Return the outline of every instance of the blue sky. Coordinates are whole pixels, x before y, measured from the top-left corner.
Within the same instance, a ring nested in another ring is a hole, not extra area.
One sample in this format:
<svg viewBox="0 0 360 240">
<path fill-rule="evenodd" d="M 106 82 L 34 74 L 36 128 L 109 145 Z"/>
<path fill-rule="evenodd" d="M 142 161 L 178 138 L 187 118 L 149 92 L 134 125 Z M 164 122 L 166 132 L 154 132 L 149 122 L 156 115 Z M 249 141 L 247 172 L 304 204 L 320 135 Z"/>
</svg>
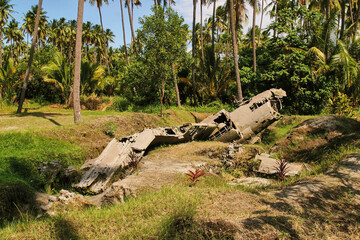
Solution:
<svg viewBox="0 0 360 240">
<path fill-rule="evenodd" d="M 104 5 L 102 8 L 102 12 L 104 28 L 110 28 L 115 35 L 115 42 L 111 46 L 118 47 L 123 44 L 122 33 L 120 7 L 119 0 L 109 1 L 109 5 Z M 48 20 L 57 19 L 64 17 L 68 20 L 76 19 L 77 15 L 77 8 L 78 0 L 43 0 L 43 9 L 47 12 Z M 11 4 L 14 4 L 14 9 L 17 13 L 12 15 L 22 24 L 22 18 L 27 11 L 34 5 L 38 4 L 38 0 L 11 0 Z M 192 17 L 192 0 L 178 0 L 176 6 L 173 7 L 184 17 L 186 23 L 191 27 Z M 139 28 L 138 18 L 143 16 L 151 14 L 151 7 L 153 3 L 153 0 L 142 0 L 142 6 L 138 8 L 134 7 L 134 27 Z M 100 24 L 98 9 L 94 6 L 92 6 L 86 1 L 84 12 L 84 22 L 89 21 L 95 24 Z M 124 9 L 127 40 L 128 44 L 130 41 L 130 32 L 129 19 L 127 13 L 127 9 Z M 212 14 L 212 5 L 203 10 L 204 19 Z M 218 0 L 217 5 L 223 4 L 226 0 Z M 248 15 L 250 19 L 252 11 L 249 8 Z M 199 16 L 200 12 L 196 15 Z"/>
</svg>

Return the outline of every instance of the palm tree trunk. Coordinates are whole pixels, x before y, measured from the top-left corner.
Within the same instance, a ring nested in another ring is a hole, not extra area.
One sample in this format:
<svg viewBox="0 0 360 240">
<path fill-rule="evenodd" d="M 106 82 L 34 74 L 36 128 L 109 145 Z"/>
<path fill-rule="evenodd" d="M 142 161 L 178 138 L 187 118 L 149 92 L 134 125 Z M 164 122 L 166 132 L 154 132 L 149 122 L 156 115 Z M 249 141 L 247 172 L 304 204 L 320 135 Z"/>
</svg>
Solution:
<svg viewBox="0 0 360 240">
<path fill-rule="evenodd" d="M 173 62 L 171 66 L 172 68 L 172 72 L 174 80 L 175 92 L 176 92 L 177 102 L 178 107 L 181 107 L 180 97 L 179 92 L 177 80 L 176 76 L 174 63 Z"/>
<path fill-rule="evenodd" d="M 0 30 L 0 67 L 2 67 L 2 45 L 3 37 L 2 30 Z"/>
<path fill-rule="evenodd" d="M 82 42 L 82 34 L 83 20 L 84 4 L 84 0 L 78 0 L 77 26 L 76 35 L 75 57 L 75 68 L 74 75 L 73 96 L 74 118 L 74 122 L 76 123 L 82 120 L 81 114 L 80 97 L 80 84 L 81 68 L 81 64 Z"/>
<path fill-rule="evenodd" d="M 216 8 L 216 0 L 214 0 L 213 3 L 213 14 L 212 29 L 212 47 L 215 54 L 214 48 L 215 42 L 215 24 Z"/>
<path fill-rule="evenodd" d="M 236 76 L 237 88 L 238 101 L 240 101 L 243 99 L 242 90 L 239 72 L 238 61 L 238 53 L 237 38 L 235 28 L 234 12 L 233 5 L 234 7 L 233 0 L 229 0 L 230 2 L 229 12 L 230 18 L 230 22 L 232 34 L 233 50 L 234 60 L 235 72 Z"/>
<path fill-rule="evenodd" d="M 130 65 L 129 60 L 128 54 L 127 53 L 126 38 L 125 27 L 124 22 L 124 18 L 123 9 L 122 0 L 120 0 L 121 15 L 122 21 L 123 37 L 124 43 L 124 47 L 125 55 L 128 66 Z"/>
<path fill-rule="evenodd" d="M 360 1 L 358 1 L 357 10 L 356 19 L 355 17 L 354 24 L 354 28 L 353 37 L 353 41 L 357 40 L 356 39 L 357 28 L 360 16 Z"/>
<path fill-rule="evenodd" d="M 253 71 L 256 72 L 256 41 L 255 42 L 256 36 L 256 16 L 257 4 L 257 0 L 254 0 L 253 11 L 253 22 L 252 37 L 253 53 Z"/>
<path fill-rule="evenodd" d="M 29 78 L 30 74 L 30 71 L 32 63 L 36 41 L 37 38 L 36 37 L 38 33 L 38 29 L 40 16 L 40 12 L 42 7 L 42 0 L 39 0 L 38 5 L 36 17 L 34 30 L 33 35 L 32 43 L 30 51 L 30 57 L 29 55 L 28 65 L 26 70 L 25 77 L 21 93 L 18 107 L 17 112 L 17 113 L 21 113 L 24 100 L 25 100 L 25 95 Z"/>
<path fill-rule="evenodd" d="M 264 0 L 262 0 L 261 11 L 261 18 L 259 28 L 258 44 L 259 46 L 261 38 L 262 25 L 263 21 L 264 9 Z"/>
<path fill-rule="evenodd" d="M 202 2 L 203 0 L 198 1 L 200 2 L 200 21 L 201 25 L 200 25 L 201 41 L 201 49 L 202 57 L 202 61 L 204 61 L 204 50 L 203 35 L 203 17 L 202 19 L 203 15 L 203 6 Z"/>
<path fill-rule="evenodd" d="M 196 20 L 196 6 L 197 0 L 193 0 L 193 18 L 192 35 L 192 56 L 193 60 L 195 59 L 195 55 L 196 39 Z M 192 82 L 194 85 L 195 81 L 195 63 L 193 63 L 192 66 Z"/>
<path fill-rule="evenodd" d="M 129 18 L 131 29 L 133 41 L 134 41 L 136 40 L 135 35 L 133 24 L 133 17 L 130 10 L 129 0 L 125 0 L 127 1 L 128 10 Z"/>
<path fill-rule="evenodd" d="M 107 46 L 106 41 L 107 43 L 105 36 L 105 34 L 103 26 L 102 16 L 101 11 L 101 9 L 98 5 L 98 8 L 100 19 L 101 26 L 102 30 L 103 40 L 104 47 L 105 57 L 105 61 L 107 68 L 109 75 L 110 73 L 110 72 L 108 60 Z"/>
</svg>

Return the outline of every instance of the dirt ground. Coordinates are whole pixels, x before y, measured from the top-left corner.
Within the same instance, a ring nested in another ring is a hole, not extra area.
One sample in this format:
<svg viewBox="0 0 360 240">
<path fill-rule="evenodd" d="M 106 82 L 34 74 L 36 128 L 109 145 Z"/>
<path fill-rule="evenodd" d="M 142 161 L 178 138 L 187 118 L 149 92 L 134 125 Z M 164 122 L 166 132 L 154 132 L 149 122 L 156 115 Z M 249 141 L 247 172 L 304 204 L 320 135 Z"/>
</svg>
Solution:
<svg viewBox="0 0 360 240">
<path fill-rule="evenodd" d="M 224 228 L 220 231 L 233 231 L 235 239 L 360 239 L 360 154 L 352 154 L 345 157 L 336 168 L 332 169 L 325 174 L 304 178 L 287 187 L 280 189 L 267 190 L 254 193 L 234 189 L 219 191 L 210 191 L 205 194 L 204 202 L 198 207 L 196 216 L 198 221 Z M 202 154 L 210 149 L 221 152 L 227 144 L 214 142 L 195 142 L 157 149 L 149 153 L 143 160 L 143 164 L 138 172 L 124 179 L 122 183 L 135 188 L 151 188 L 158 189 L 163 185 L 175 181 L 178 176 L 174 173 L 184 174 L 190 169 L 194 169 L 207 163 L 215 163 L 216 159 Z M 175 152 L 181 154 L 171 154 Z"/>
</svg>

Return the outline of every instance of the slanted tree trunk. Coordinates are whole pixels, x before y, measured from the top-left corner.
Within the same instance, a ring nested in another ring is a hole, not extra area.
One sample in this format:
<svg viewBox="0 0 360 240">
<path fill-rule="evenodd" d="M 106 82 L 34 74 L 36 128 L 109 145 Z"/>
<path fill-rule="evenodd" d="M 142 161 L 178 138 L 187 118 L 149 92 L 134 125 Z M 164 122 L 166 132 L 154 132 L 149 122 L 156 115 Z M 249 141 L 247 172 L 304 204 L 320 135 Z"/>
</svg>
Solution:
<svg viewBox="0 0 360 240">
<path fill-rule="evenodd" d="M 25 101 L 25 96 L 31 68 L 34 52 L 35 47 L 37 38 L 39 22 L 41 9 L 42 7 L 42 0 L 39 0 L 38 5 L 35 22 L 35 25 L 33 35 L 32 43 L 30 51 L 30 57 L 29 55 L 28 65 L 26 70 L 25 77 L 21 93 L 18 107 L 17 112 L 17 113 L 21 113 L 23 105 L 24 99 Z"/>
<path fill-rule="evenodd" d="M 81 67 L 82 39 L 82 32 L 83 20 L 84 4 L 84 0 L 78 0 L 78 5 L 77 24 L 76 35 L 75 56 L 75 68 L 74 75 L 73 96 L 74 120 L 75 124 L 76 123 L 82 120 L 81 114 L 80 97 L 80 81 L 81 71 Z"/>
<path fill-rule="evenodd" d="M 204 61 L 204 50 L 203 35 L 203 17 L 202 19 L 203 15 L 203 0 L 198 1 L 200 2 L 200 25 L 201 23 L 200 27 L 201 41 L 201 47 L 202 61 Z"/>
<path fill-rule="evenodd" d="M 256 16 L 257 4 L 257 0 L 252 0 L 254 1 L 253 8 L 253 22 L 252 37 L 253 53 L 253 71 L 256 72 L 256 41 L 255 42 L 256 36 Z"/>
<path fill-rule="evenodd" d="M 237 38 L 235 28 L 234 12 L 233 5 L 234 7 L 233 0 L 229 0 L 230 2 L 229 13 L 230 17 L 230 21 L 232 36 L 233 47 L 234 63 L 236 76 L 238 101 L 241 101 L 243 98 L 241 84 L 239 72 L 238 61 L 238 53 Z"/>
<path fill-rule="evenodd" d="M 130 65 L 129 61 L 128 52 L 127 54 L 126 39 L 125 31 L 124 18 L 123 9 L 122 0 L 120 0 L 121 15 L 122 19 L 122 25 L 123 33 L 124 47 L 125 55 L 128 66 Z"/>
<path fill-rule="evenodd" d="M 130 24 L 132 35 L 133 40 L 134 42 L 136 41 L 134 29 L 133 24 L 133 17 L 131 13 L 130 7 L 129 0 L 125 0 L 127 1 L 128 11 Z"/>
<path fill-rule="evenodd" d="M 0 67 L 2 67 L 2 47 L 3 35 L 2 30 L 0 30 Z"/>
<path fill-rule="evenodd" d="M 103 38 L 104 47 L 105 57 L 105 61 L 107 68 L 109 75 L 110 73 L 110 72 L 108 60 L 107 46 L 107 42 L 105 36 L 105 30 L 104 32 L 102 17 L 101 9 L 98 5 L 98 8 L 100 19 L 101 26 Z"/>
<path fill-rule="evenodd" d="M 179 92 L 177 80 L 174 63 L 173 62 L 171 66 L 172 68 L 172 72 L 174 80 L 174 85 L 177 99 L 177 103 L 178 107 L 181 107 L 180 97 Z"/>
<path fill-rule="evenodd" d="M 212 29 L 212 46 L 214 54 L 215 54 L 214 45 L 215 47 L 215 24 L 216 8 L 216 0 L 214 0 L 213 5 L 213 14 Z"/>
<path fill-rule="evenodd" d="M 258 44 L 259 46 L 261 39 L 262 23 L 263 23 L 264 7 L 264 0 L 262 0 L 261 11 L 261 18 L 259 28 Z"/>
</svg>

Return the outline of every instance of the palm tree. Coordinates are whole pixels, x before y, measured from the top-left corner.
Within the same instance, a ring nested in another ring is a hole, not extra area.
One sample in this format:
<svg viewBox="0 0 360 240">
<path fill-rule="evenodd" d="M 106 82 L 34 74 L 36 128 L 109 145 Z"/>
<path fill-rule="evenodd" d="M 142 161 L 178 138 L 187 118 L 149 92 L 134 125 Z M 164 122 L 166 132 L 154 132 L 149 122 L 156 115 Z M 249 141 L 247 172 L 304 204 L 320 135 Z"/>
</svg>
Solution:
<svg viewBox="0 0 360 240">
<path fill-rule="evenodd" d="M 69 103 L 71 96 L 71 92 L 75 95 L 75 88 L 72 92 L 73 81 L 72 83 L 73 71 L 72 65 L 67 62 L 67 60 L 61 53 L 57 52 L 54 56 L 53 60 L 48 64 L 42 67 L 42 71 L 46 74 L 43 78 L 45 82 L 52 83 L 61 90 L 63 99 L 67 103 Z M 80 82 L 80 74 L 79 76 L 79 84 Z M 74 83 L 75 86 L 75 80 Z M 74 107 L 75 110 L 75 104 Z"/>
<path fill-rule="evenodd" d="M 13 5 L 9 3 L 11 1 L 9 0 L 0 0 L 0 68 L 2 65 L 2 48 L 3 34 L 3 30 L 9 19 L 9 17 L 13 18 L 11 14 L 11 13 L 15 11 L 11 8 L 13 8 Z"/>
<path fill-rule="evenodd" d="M 96 2 L 97 9 L 98 8 L 100 19 L 101 26 L 103 37 L 103 42 L 105 46 L 105 34 L 102 19 L 101 8 L 103 3 L 107 4 L 108 6 L 109 2 L 108 0 L 89 0 L 89 1 L 93 6 Z M 105 59 L 106 65 L 107 67 L 109 75 L 110 73 L 109 65 L 108 62 L 108 58 L 107 49 L 104 45 Z"/>
<path fill-rule="evenodd" d="M 235 71 L 236 75 L 237 89 L 237 93 L 238 101 L 241 101 L 243 98 L 241 84 L 239 72 L 238 61 L 238 53 L 237 38 L 235 28 L 234 9 L 234 5 L 233 0 L 229 0 L 229 7 L 230 23 L 232 35 L 233 50 L 234 60 Z"/>
<path fill-rule="evenodd" d="M 121 15 L 122 21 L 123 36 L 124 46 L 125 55 L 128 66 L 130 65 L 129 59 L 127 51 L 126 40 L 125 27 L 124 22 L 124 18 L 123 9 L 122 0 L 120 0 Z"/>
<path fill-rule="evenodd" d="M 192 56 L 193 60 L 195 59 L 195 55 L 196 39 L 196 8 L 197 0 L 193 0 L 193 18 L 192 35 Z M 192 65 L 192 83 L 195 83 L 195 61 Z"/>
<path fill-rule="evenodd" d="M 88 61 L 83 61 L 81 64 L 81 76 L 80 81 L 81 89 L 81 94 L 90 94 L 94 93 L 97 87 L 101 87 L 102 83 L 100 81 L 102 78 L 105 72 L 105 70 L 103 66 L 96 63 L 91 63 Z"/>
<path fill-rule="evenodd" d="M 130 24 L 132 36 L 132 40 L 135 42 L 136 41 L 134 29 L 133 24 L 133 17 L 131 13 L 130 7 L 129 0 L 126 0 L 126 5 L 124 6 L 128 8 L 128 12 Z"/>
<path fill-rule="evenodd" d="M 28 11 L 23 19 L 24 23 L 21 28 L 24 31 L 28 34 L 32 35 L 35 29 L 35 22 L 37 15 L 37 10 L 38 6 L 32 6 L 31 10 Z M 46 31 L 47 19 L 46 12 L 42 10 L 41 10 L 39 18 L 38 29 L 36 29 L 37 31 L 37 35 L 35 36 L 38 49 L 39 49 L 40 45 L 39 46 L 40 42 L 44 42 L 46 38 Z"/>
<path fill-rule="evenodd" d="M 92 29 L 93 27 L 91 22 L 87 21 L 86 23 L 83 23 L 83 30 L 82 37 L 82 41 L 85 45 L 85 50 L 84 54 L 87 58 L 89 62 L 90 61 L 89 50 L 89 46 L 93 44 L 93 34 Z"/>
<path fill-rule="evenodd" d="M 200 0 L 200 27 L 201 43 L 201 49 L 202 57 L 202 61 L 204 61 L 204 49 L 203 32 L 203 5 L 207 4 L 206 3 L 206 0 Z"/>
<path fill-rule="evenodd" d="M 0 102 L 2 101 L 3 95 L 5 92 L 5 96 L 9 98 L 10 98 L 10 92 L 13 88 L 14 90 L 14 82 L 10 81 L 13 80 L 12 75 L 16 73 L 16 68 L 15 68 L 13 60 L 10 58 L 2 65 L 4 66 L 0 67 Z"/>
<path fill-rule="evenodd" d="M 36 16 L 34 29 L 32 43 L 30 51 L 30 57 L 29 55 L 28 65 L 26 70 L 25 77 L 24 81 L 20 98 L 19 103 L 18 110 L 17 108 L 17 113 L 21 113 L 24 100 L 25 100 L 25 95 L 29 78 L 30 74 L 30 71 L 32 63 L 36 41 L 36 37 L 38 33 L 39 23 L 40 19 L 40 15 L 42 6 L 42 0 L 39 0 L 38 5 Z"/>
<path fill-rule="evenodd" d="M 5 29 L 5 34 L 7 41 L 7 43 L 10 43 L 10 52 L 11 58 L 14 58 L 14 42 L 21 41 L 23 40 L 23 36 L 21 31 L 18 26 L 18 21 L 17 23 L 14 19 L 12 20 L 11 20 L 7 27 Z"/>
<path fill-rule="evenodd" d="M 256 36 L 256 31 L 255 33 L 256 27 L 256 22 L 257 4 L 257 0 L 250 0 L 250 2 L 253 8 L 253 20 L 252 35 L 252 39 L 253 57 L 253 71 L 256 72 L 256 64 L 257 66 L 256 59 L 256 40 L 255 42 Z"/>
<path fill-rule="evenodd" d="M 76 32 L 75 58 L 74 84 L 73 87 L 73 95 L 74 117 L 74 122 L 76 123 L 82 120 L 81 114 L 80 99 L 80 87 L 81 65 L 82 43 L 82 32 L 83 20 L 84 4 L 84 0 L 79 0 L 78 3 L 77 23 Z"/>
</svg>

